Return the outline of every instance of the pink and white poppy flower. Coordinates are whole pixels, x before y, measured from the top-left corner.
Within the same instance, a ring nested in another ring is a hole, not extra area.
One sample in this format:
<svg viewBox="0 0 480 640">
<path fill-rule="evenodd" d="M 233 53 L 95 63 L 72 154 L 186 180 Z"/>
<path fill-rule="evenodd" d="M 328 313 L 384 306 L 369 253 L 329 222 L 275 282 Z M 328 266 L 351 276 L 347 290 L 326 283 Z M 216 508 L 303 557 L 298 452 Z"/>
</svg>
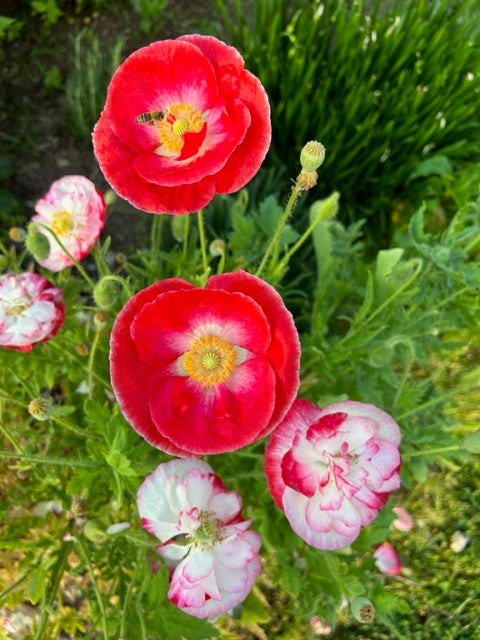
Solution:
<svg viewBox="0 0 480 640">
<path fill-rule="evenodd" d="M 294 531 L 312 546 L 325 550 L 339 549 L 352 543 L 360 533 L 361 528 L 371 522 L 386 502 L 390 492 L 400 486 L 399 470 L 401 461 L 398 449 L 401 437 L 399 427 L 389 415 L 372 405 L 351 401 L 339 402 L 322 409 L 305 399 L 297 399 L 283 421 L 274 431 L 267 446 L 265 468 L 269 486 L 276 504 L 283 509 Z"/>
<path fill-rule="evenodd" d="M 105 223 L 106 213 L 106 203 L 103 195 L 88 178 L 80 175 L 67 175 L 53 183 L 45 196 L 37 202 L 35 209 L 38 215 L 32 216 L 32 221 L 42 223 L 52 229 L 75 260 L 80 261 L 89 253 L 100 235 Z M 50 244 L 50 252 L 48 258 L 41 260 L 37 260 L 41 266 L 55 272 L 60 271 L 75 264 L 60 246 L 53 235 L 39 226 L 38 231 L 46 236 Z"/>
<path fill-rule="evenodd" d="M 173 278 L 160 281 L 137 293 L 125 306 L 117 317 L 112 330 L 110 358 L 112 384 L 123 414 L 132 425 L 148 442 L 169 454 L 190 457 L 236 450 L 265 436 L 282 420 L 295 398 L 299 384 L 300 343 L 293 319 L 275 288 L 259 278 L 243 271 L 211 277 L 203 289 L 181 279 Z"/>
<path fill-rule="evenodd" d="M 65 316 L 65 309 L 63 299 L 63 291 L 55 286 L 45 278 L 39 274 L 27 272 L 20 274 L 8 274 L 0 276 L 0 346 L 25 352 L 30 351 L 35 343 L 46 341 L 54 337 L 63 324 Z"/>
<path fill-rule="evenodd" d="M 163 542 L 157 549 L 171 570 L 171 583 L 168 596 L 174 604 L 187 613 L 198 618 L 204 618 L 224 613 L 243 601 L 251 590 L 261 570 L 261 560 L 259 554 L 261 539 L 259 534 L 249 529 L 251 521 L 242 518 L 242 499 L 238 493 L 227 490 L 220 479 L 206 462 L 194 459 L 176 459 L 160 465 L 143 483 L 138 492 L 138 507 L 143 526 Z"/>
<path fill-rule="evenodd" d="M 115 191 L 139 209 L 153 213 L 185 214 L 205 207 L 217 193 L 231 193 L 239 190 L 256 174 L 268 150 L 271 138 L 270 109 L 266 93 L 260 81 L 244 68 L 244 60 L 236 49 L 211 36 L 192 34 L 172 40 L 157 41 L 136 51 L 123 62 L 115 73 L 109 86 L 105 107 L 93 133 L 94 150 L 104 175 Z"/>
<path fill-rule="evenodd" d="M 383 573 L 390 575 L 396 575 L 402 572 L 403 566 L 399 556 L 393 546 L 386 542 L 383 542 L 374 553 L 377 568 Z"/>
</svg>

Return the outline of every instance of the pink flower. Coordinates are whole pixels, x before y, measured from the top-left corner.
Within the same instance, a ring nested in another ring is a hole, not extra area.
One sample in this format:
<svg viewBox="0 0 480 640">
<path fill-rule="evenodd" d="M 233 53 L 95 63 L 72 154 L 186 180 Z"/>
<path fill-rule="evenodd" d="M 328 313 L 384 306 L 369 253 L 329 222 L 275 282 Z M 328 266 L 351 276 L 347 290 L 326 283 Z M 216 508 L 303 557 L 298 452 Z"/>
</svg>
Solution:
<svg viewBox="0 0 480 640">
<path fill-rule="evenodd" d="M 199 210 L 208 204 L 216 193 L 229 193 L 239 190 L 256 174 L 267 152 L 271 138 L 270 110 L 266 93 L 258 79 L 244 69 L 244 61 L 236 49 L 211 36 L 189 35 L 173 40 L 158 41 L 133 53 L 116 71 L 109 87 L 105 108 L 93 132 L 94 150 L 104 175 L 115 191 L 138 208 L 148 212 L 183 214 Z"/>
<path fill-rule="evenodd" d="M 284 420 L 274 431 L 266 449 L 266 472 L 269 486 L 276 504 L 283 509 L 294 531 L 309 544 L 320 549 L 338 549 L 352 543 L 360 533 L 361 528 L 373 520 L 388 499 L 389 493 L 400 486 L 399 468 L 401 461 L 398 448 L 401 438 L 399 427 L 389 415 L 372 405 L 352 401 L 340 402 L 321 409 L 307 400 L 299 398 L 293 405 Z"/>
<path fill-rule="evenodd" d="M 76 175 L 63 177 L 52 184 L 47 194 L 37 202 L 35 209 L 38 215 L 32 217 L 33 221 L 43 223 L 54 231 L 64 246 L 77 261 L 83 259 L 91 250 L 98 238 L 105 224 L 106 210 L 106 204 L 103 195 L 87 177 Z M 74 264 L 49 232 L 38 226 L 38 231 L 48 238 L 50 245 L 50 252 L 48 258 L 38 261 L 44 268 L 57 272 Z"/>
<path fill-rule="evenodd" d="M 135 295 L 120 312 L 112 329 L 110 358 L 112 384 L 123 413 L 137 431 L 153 445 L 171 454 L 189 457 L 235 450 L 264 437 L 281 421 L 294 400 L 299 384 L 300 345 L 293 318 L 274 288 L 259 278 L 242 271 L 211 277 L 204 288 L 199 288 L 184 280 L 175 278 L 159 281 Z"/>
<path fill-rule="evenodd" d="M 389 543 L 385 542 L 380 545 L 375 552 L 374 556 L 376 559 L 376 565 L 378 569 L 384 573 L 391 575 L 396 575 L 402 571 L 403 566 L 397 552 Z"/>
<path fill-rule="evenodd" d="M 398 516 L 393 522 L 395 528 L 401 531 L 409 531 L 413 529 L 414 525 L 414 519 L 408 511 L 401 507 L 395 507 L 391 510 Z"/>
<path fill-rule="evenodd" d="M 194 459 L 177 459 L 160 465 L 142 484 L 138 492 L 138 507 L 143 526 L 164 543 L 156 549 L 171 568 L 171 583 L 168 595 L 172 602 L 188 614 L 201 618 L 218 615 L 227 611 L 243 601 L 251 590 L 260 572 L 261 564 L 259 553 L 261 539 L 259 534 L 249 530 L 251 520 L 244 520 L 241 514 L 242 500 L 238 493 L 227 490 L 220 479 L 206 462 Z"/>
<path fill-rule="evenodd" d="M 28 272 L 20 274 L 8 274 L 0 276 L 0 346 L 15 349 L 25 352 L 32 349 L 34 343 L 46 341 L 54 337 L 63 324 L 65 313 L 62 290 L 57 288 L 46 279 L 38 274 Z"/>
</svg>

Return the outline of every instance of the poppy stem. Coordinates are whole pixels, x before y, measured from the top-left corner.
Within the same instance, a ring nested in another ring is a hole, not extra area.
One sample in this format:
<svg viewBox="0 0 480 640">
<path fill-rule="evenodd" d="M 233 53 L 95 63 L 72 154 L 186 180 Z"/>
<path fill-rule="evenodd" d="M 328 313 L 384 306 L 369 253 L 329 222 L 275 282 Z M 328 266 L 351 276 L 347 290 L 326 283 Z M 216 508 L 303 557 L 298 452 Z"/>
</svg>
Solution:
<svg viewBox="0 0 480 640">
<path fill-rule="evenodd" d="M 203 267 L 204 271 L 204 275 L 207 276 L 209 271 L 208 257 L 207 253 L 206 240 L 205 227 L 204 223 L 203 210 L 199 210 L 197 216 L 198 214 L 198 224 L 201 250 Z"/>
<path fill-rule="evenodd" d="M 292 190 L 291 194 L 286 206 L 283 214 L 277 226 L 275 233 L 270 242 L 266 250 L 262 260 L 257 270 L 255 275 L 259 276 L 266 266 L 271 254 L 277 246 L 282 232 L 288 219 L 292 212 L 295 204 L 301 192 L 301 191 L 296 184 Z"/>
<path fill-rule="evenodd" d="M 44 224 L 39 222 L 35 222 L 35 226 L 39 226 L 49 232 L 54 238 L 60 247 L 72 261 L 78 270 L 92 289 L 92 291 L 95 286 L 95 284 L 85 270 L 73 256 L 59 239 L 57 234 L 48 226 Z"/>
</svg>

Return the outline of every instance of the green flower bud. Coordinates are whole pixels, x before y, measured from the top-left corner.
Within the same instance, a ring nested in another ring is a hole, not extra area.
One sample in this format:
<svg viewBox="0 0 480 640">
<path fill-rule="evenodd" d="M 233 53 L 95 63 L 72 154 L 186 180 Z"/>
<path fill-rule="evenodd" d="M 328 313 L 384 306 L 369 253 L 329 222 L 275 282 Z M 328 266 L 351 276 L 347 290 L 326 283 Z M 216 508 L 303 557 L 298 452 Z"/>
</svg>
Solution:
<svg viewBox="0 0 480 640">
<path fill-rule="evenodd" d="M 99 332 L 106 328 L 110 319 L 110 316 L 104 311 L 99 311 L 95 313 L 94 320 L 96 328 Z"/>
<path fill-rule="evenodd" d="M 10 239 L 14 241 L 15 242 L 23 242 L 25 239 L 26 234 L 24 230 L 22 228 L 16 227 L 11 227 L 8 234 Z"/>
<path fill-rule="evenodd" d="M 107 276 L 99 281 L 96 285 L 93 291 L 93 296 L 96 304 L 103 309 L 108 309 L 114 306 L 118 298 L 118 283 L 112 280 Z"/>
<path fill-rule="evenodd" d="M 50 418 L 53 414 L 54 410 L 52 401 L 49 397 L 48 399 L 41 397 L 42 396 L 35 398 L 29 403 L 28 410 L 30 414 L 36 419 L 40 421 L 44 421 Z"/>
<path fill-rule="evenodd" d="M 358 622 L 363 623 L 370 623 L 374 621 L 375 615 L 375 610 L 373 605 L 370 600 L 364 597 L 359 596 L 352 599 L 350 607 L 352 615 Z"/>
<path fill-rule="evenodd" d="M 301 152 L 300 157 L 300 162 L 303 169 L 307 171 L 314 171 L 320 167 L 324 161 L 325 157 L 325 147 L 319 142 L 315 141 L 311 141 L 306 143 Z"/>
<path fill-rule="evenodd" d="M 225 254 L 226 245 L 223 239 L 217 238 L 210 243 L 209 247 L 209 251 L 210 255 L 214 257 L 221 256 Z"/>
<path fill-rule="evenodd" d="M 26 247 L 37 261 L 42 261 L 47 259 L 50 253 L 50 242 L 46 235 L 37 231 L 33 228 L 30 228 L 25 239 L 25 243 Z"/>
</svg>

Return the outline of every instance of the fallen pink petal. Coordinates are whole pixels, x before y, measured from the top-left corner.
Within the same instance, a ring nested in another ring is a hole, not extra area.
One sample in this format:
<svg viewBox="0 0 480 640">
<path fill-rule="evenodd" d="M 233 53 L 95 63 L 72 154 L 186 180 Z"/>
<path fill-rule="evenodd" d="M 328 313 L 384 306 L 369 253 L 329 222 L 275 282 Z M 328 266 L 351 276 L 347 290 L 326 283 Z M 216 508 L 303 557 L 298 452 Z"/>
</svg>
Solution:
<svg viewBox="0 0 480 640">
<path fill-rule="evenodd" d="M 400 573 L 403 567 L 399 555 L 393 546 L 386 542 L 380 545 L 374 553 L 377 568 L 383 573 L 390 575 L 395 575 Z"/>
<path fill-rule="evenodd" d="M 398 530 L 407 532 L 412 530 L 414 527 L 414 520 L 410 513 L 405 509 L 401 507 L 395 507 L 391 510 L 396 514 L 397 518 L 393 522 L 393 526 Z"/>
</svg>

